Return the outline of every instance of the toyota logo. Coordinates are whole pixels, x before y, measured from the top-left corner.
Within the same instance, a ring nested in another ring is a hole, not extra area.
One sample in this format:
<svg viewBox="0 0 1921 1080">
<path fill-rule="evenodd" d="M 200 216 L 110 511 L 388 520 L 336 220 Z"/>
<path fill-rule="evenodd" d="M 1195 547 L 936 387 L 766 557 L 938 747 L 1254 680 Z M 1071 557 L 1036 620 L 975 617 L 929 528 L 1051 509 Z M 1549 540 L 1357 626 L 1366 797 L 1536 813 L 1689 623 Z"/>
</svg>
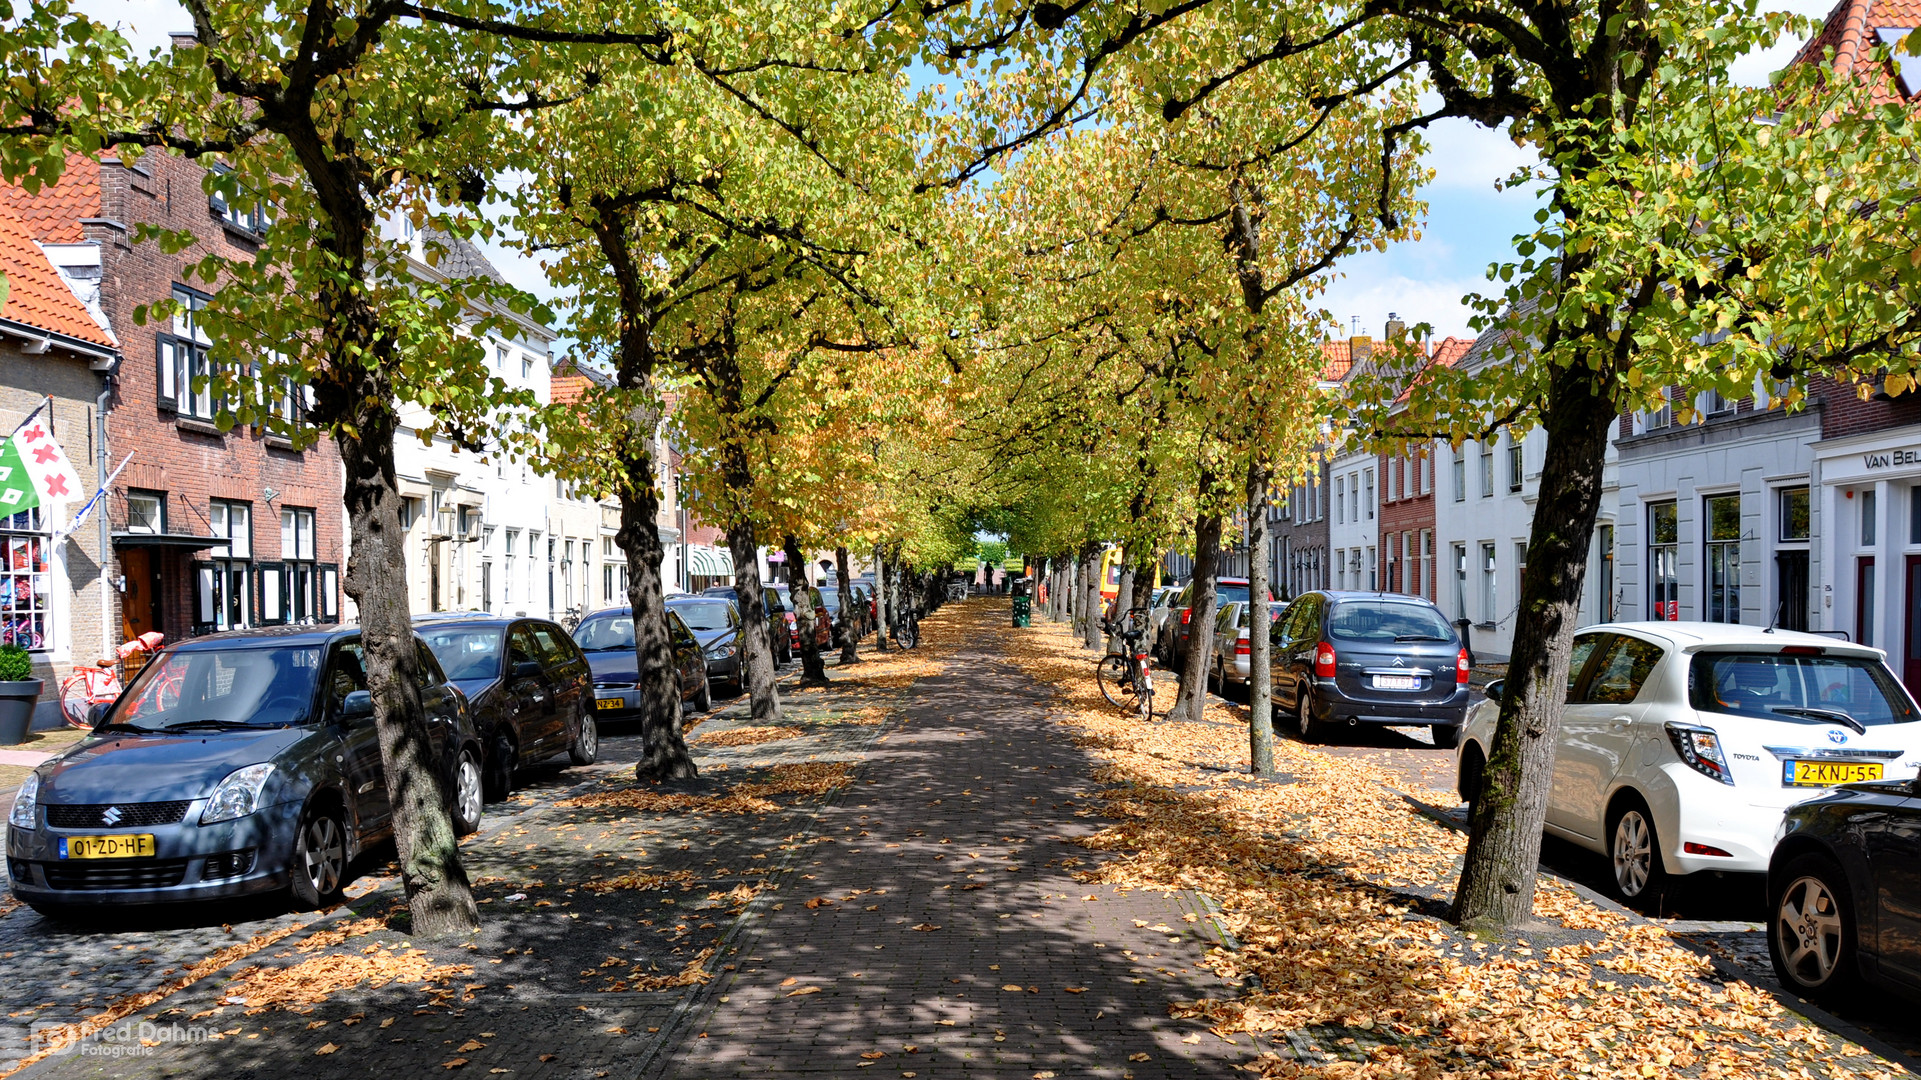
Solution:
<svg viewBox="0 0 1921 1080">
<path fill-rule="evenodd" d="M 1828 737 L 1829 741 L 1837 745 L 1846 743 L 1848 739 L 1847 733 L 1838 729 L 1829 730 Z"/>
<path fill-rule="evenodd" d="M 106 825 L 111 826 L 117 824 L 122 818 L 122 811 L 116 806 L 110 806 L 101 813 L 101 821 Z"/>
</svg>

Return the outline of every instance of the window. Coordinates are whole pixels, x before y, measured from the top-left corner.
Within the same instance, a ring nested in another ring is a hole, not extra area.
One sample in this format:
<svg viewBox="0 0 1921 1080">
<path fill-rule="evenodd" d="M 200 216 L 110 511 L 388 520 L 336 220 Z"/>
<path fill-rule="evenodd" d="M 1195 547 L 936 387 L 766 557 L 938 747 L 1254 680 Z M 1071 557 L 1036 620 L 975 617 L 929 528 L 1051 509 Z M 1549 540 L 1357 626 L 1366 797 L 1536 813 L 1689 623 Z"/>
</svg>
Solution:
<svg viewBox="0 0 1921 1080">
<path fill-rule="evenodd" d="M 1490 624 L 1496 621 L 1495 615 L 1497 600 L 1497 572 L 1496 547 L 1494 543 L 1481 543 L 1481 601 L 1482 621 Z"/>
<path fill-rule="evenodd" d="M 50 648 L 50 613 L 52 578 L 49 565 L 52 543 L 39 506 L 0 518 L 0 574 L 0 644 L 13 644 L 35 652 Z"/>
<path fill-rule="evenodd" d="M 1809 487 L 1782 488 L 1778 495 L 1780 517 L 1779 536 L 1782 541 L 1807 541 L 1810 536 L 1810 512 Z M 1921 535 L 1917 535 L 1915 542 L 1921 542 Z"/>
<path fill-rule="evenodd" d="M 528 357 L 523 357 L 521 362 L 522 376 L 529 379 L 533 378 L 533 360 Z"/>
<path fill-rule="evenodd" d="M 507 366 L 508 350 L 505 346 L 497 345 L 495 349 L 495 364 L 496 370 L 504 373 Z"/>
<path fill-rule="evenodd" d="M 1335 524 L 1344 524 L 1346 520 L 1347 504 L 1346 482 L 1344 478 L 1336 478 L 1335 487 Z"/>
<path fill-rule="evenodd" d="M 1909 545 L 1921 545 L 1921 486 L 1917 486 L 1910 489 L 1910 514 Z M 1806 489 L 1802 489 L 1804 504 L 1806 497 Z M 1803 515 L 1805 525 L 1805 509 Z"/>
<path fill-rule="evenodd" d="M 1614 637 L 1589 679 L 1581 698 L 1583 702 L 1601 704 L 1628 704 L 1634 701 L 1649 675 L 1664 654 L 1662 649 L 1650 643 L 1623 634 Z"/>
<path fill-rule="evenodd" d="M 1878 513 L 1876 493 L 1873 489 L 1863 489 L 1860 494 L 1860 547 L 1871 547 L 1878 543 Z"/>
<path fill-rule="evenodd" d="M 1516 602 L 1518 607 L 1525 587 L 1525 581 L 1527 574 L 1527 544 L 1523 541 L 1516 541 L 1514 545 L 1514 559 L 1516 567 Z"/>
<path fill-rule="evenodd" d="M 1365 520 L 1373 520 L 1375 516 L 1375 474 L 1373 468 L 1364 471 L 1363 503 L 1362 508 Z"/>
<path fill-rule="evenodd" d="M 1420 537 L 1421 563 L 1422 563 L 1421 585 L 1425 587 L 1425 593 L 1418 586 L 1416 592 L 1426 596 L 1431 600 L 1437 599 L 1434 576 L 1434 566 L 1435 548 L 1433 532 L 1429 530 L 1422 530 Z"/>
<path fill-rule="evenodd" d="M 1364 583 L 1364 587 L 1370 589 L 1379 589 L 1377 552 L 1375 547 L 1371 545 L 1366 548 L 1366 561 Z"/>
<path fill-rule="evenodd" d="M 318 567 L 315 561 L 315 509 L 285 506 L 281 511 L 281 550 L 286 600 L 284 613 L 275 614 L 275 605 L 267 602 L 263 592 L 263 604 L 269 618 L 279 618 L 291 622 L 304 622 L 318 619 L 320 611 L 316 592 L 319 581 Z"/>
<path fill-rule="evenodd" d="M 1589 633 L 1576 636 L 1572 644 L 1566 689 L 1564 701 L 1572 701 L 1584 670 L 1587 666 L 1595 648 L 1606 636 L 1599 633 Z"/>
<path fill-rule="evenodd" d="M 1705 416 L 1718 415 L 1735 411 L 1737 402 L 1726 398 L 1717 390 L 1710 389 L 1702 395 L 1701 410 Z"/>
<path fill-rule="evenodd" d="M 223 165 L 215 165 L 213 171 L 216 190 L 209 197 L 209 207 L 225 224 L 257 237 L 263 234 L 273 223 L 265 207 L 241 190 L 236 183 L 227 179 L 232 173 L 231 169 Z"/>
<path fill-rule="evenodd" d="M 506 529 L 504 535 L 504 554 L 510 558 L 515 555 L 516 542 L 519 535 L 519 531 L 515 529 Z"/>
<path fill-rule="evenodd" d="M 1615 583 L 1614 545 L 1615 541 L 1614 525 L 1600 525 L 1597 530 L 1597 555 L 1599 563 L 1599 613 L 1601 622 L 1614 622 L 1617 617 L 1617 606 L 1614 599 Z"/>
<path fill-rule="evenodd" d="M 1645 414 L 1644 420 L 1645 430 L 1650 431 L 1662 430 L 1673 425 L 1673 407 L 1668 392 L 1664 390 L 1662 394 L 1663 406 L 1658 410 Z"/>
<path fill-rule="evenodd" d="M 1706 497 L 1705 501 L 1707 560 L 1706 621 L 1738 624 L 1740 618 L 1740 495 L 1733 494 Z"/>
<path fill-rule="evenodd" d="M 1457 543 L 1452 546 L 1452 554 L 1456 587 L 1456 601 L 1458 613 L 1461 618 L 1467 618 L 1465 593 L 1466 594 L 1468 574 L 1468 549 L 1465 543 Z"/>
<path fill-rule="evenodd" d="M 212 421 L 220 404 L 210 384 L 213 368 L 209 351 L 212 341 L 200 324 L 200 313 L 210 301 L 206 295 L 175 285 L 172 297 L 179 309 L 172 318 L 171 333 L 157 337 L 159 402 L 186 417 Z"/>
<path fill-rule="evenodd" d="M 1649 550 L 1649 619 L 1660 621 L 1678 621 L 1678 519 L 1676 502 L 1651 503 L 1648 508 Z"/>
<path fill-rule="evenodd" d="M 1513 493 L 1522 491 L 1524 476 L 1524 442 L 1510 434 L 1507 439 L 1508 492 Z"/>
<path fill-rule="evenodd" d="M 1398 500 L 1406 497 L 1405 458 L 1395 457 L 1389 461 L 1392 471 L 1389 500 Z"/>
<path fill-rule="evenodd" d="M 1457 502 L 1465 501 L 1466 495 L 1466 456 L 1464 450 L 1456 450 L 1451 452 L 1451 471 L 1453 490 L 1453 500 Z"/>
<path fill-rule="evenodd" d="M 127 498 L 126 531 L 133 533 L 165 534 L 165 495 L 161 493 L 129 491 Z"/>
<path fill-rule="evenodd" d="M 1422 479 L 1421 488 L 1421 494 L 1431 494 L 1434 486 L 1434 460 L 1432 447 L 1422 449 L 1419 459 Z"/>
<path fill-rule="evenodd" d="M 1481 497 L 1492 497 L 1495 490 L 1495 479 L 1494 450 L 1492 444 L 1482 444 L 1480 450 L 1481 478 Z"/>
<path fill-rule="evenodd" d="M 211 499 L 209 521 L 214 535 L 223 539 L 222 543 L 210 549 L 213 560 L 198 567 L 198 622 L 217 630 L 245 628 L 253 624 L 253 584 L 251 504 Z"/>
</svg>

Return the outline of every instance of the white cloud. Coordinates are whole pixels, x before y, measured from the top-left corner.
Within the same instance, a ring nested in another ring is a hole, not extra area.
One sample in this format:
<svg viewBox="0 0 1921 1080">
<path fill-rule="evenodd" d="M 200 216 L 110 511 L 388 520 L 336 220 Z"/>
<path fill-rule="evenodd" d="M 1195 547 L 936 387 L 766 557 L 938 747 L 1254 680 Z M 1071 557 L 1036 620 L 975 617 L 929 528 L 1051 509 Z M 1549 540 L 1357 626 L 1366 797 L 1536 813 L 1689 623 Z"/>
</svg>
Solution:
<svg viewBox="0 0 1921 1080">
<path fill-rule="evenodd" d="M 1428 147 L 1423 162 L 1437 171 L 1431 189 L 1465 189 L 1480 192 L 1490 192 L 1517 169 L 1534 163 L 1539 159 L 1533 148 L 1518 145 L 1504 133 L 1461 118 L 1451 118 L 1434 123 L 1426 132 Z M 1423 107 L 1439 106 L 1437 99 Z"/>
<path fill-rule="evenodd" d="M 1334 315 L 1340 324 L 1340 334 L 1356 333 L 1379 338 L 1390 313 L 1398 314 L 1409 326 L 1424 322 L 1430 324 L 1436 339 L 1450 336 L 1473 337 L 1468 321 L 1475 312 L 1462 301 L 1466 294 L 1487 288 L 1485 280 L 1476 276 L 1414 278 L 1391 272 L 1368 272 L 1364 268 L 1337 281 L 1314 302 Z"/>
<path fill-rule="evenodd" d="M 168 33 L 175 31 L 191 30 L 193 24 L 191 18 L 177 0 L 75 0 L 74 9 L 99 21 L 116 27 L 127 35 L 136 53 L 143 56 L 155 48 L 165 49 L 169 44 Z"/>
</svg>

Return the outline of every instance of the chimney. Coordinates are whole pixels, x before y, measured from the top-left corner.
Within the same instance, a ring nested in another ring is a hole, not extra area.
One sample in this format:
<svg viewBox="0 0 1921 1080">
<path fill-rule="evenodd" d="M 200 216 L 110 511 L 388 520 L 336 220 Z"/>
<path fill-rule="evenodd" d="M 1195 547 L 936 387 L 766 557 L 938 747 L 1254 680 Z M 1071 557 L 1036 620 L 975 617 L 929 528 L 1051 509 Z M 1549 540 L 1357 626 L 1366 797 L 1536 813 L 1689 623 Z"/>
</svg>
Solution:
<svg viewBox="0 0 1921 1080">
<path fill-rule="evenodd" d="M 197 32 L 192 30 L 169 31 L 170 47 L 175 50 L 190 47 L 197 45 Z"/>
<path fill-rule="evenodd" d="M 1371 355 L 1373 343 L 1370 337 L 1358 335 L 1349 338 L 1350 359 L 1353 364 L 1358 365 L 1367 361 Z"/>
<path fill-rule="evenodd" d="M 1384 340 L 1389 344 L 1399 343 L 1405 334 L 1406 326 L 1397 313 L 1390 312 L 1386 321 Z"/>
</svg>

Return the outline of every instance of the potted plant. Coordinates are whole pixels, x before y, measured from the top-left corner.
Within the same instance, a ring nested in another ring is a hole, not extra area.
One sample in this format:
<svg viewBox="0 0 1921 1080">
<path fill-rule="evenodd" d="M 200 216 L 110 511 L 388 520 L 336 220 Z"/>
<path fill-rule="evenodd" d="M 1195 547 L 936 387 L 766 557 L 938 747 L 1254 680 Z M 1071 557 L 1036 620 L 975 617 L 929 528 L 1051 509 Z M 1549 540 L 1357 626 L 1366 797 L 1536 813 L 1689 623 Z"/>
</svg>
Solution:
<svg viewBox="0 0 1921 1080">
<path fill-rule="evenodd" d="M 14 644 L 0 645 L 0 745 L 13 745 L 23 742 L 30 732 L 34 710 L 44 682 L 33 677 L 31 656 L 26 649 Z"/>
</svg>

